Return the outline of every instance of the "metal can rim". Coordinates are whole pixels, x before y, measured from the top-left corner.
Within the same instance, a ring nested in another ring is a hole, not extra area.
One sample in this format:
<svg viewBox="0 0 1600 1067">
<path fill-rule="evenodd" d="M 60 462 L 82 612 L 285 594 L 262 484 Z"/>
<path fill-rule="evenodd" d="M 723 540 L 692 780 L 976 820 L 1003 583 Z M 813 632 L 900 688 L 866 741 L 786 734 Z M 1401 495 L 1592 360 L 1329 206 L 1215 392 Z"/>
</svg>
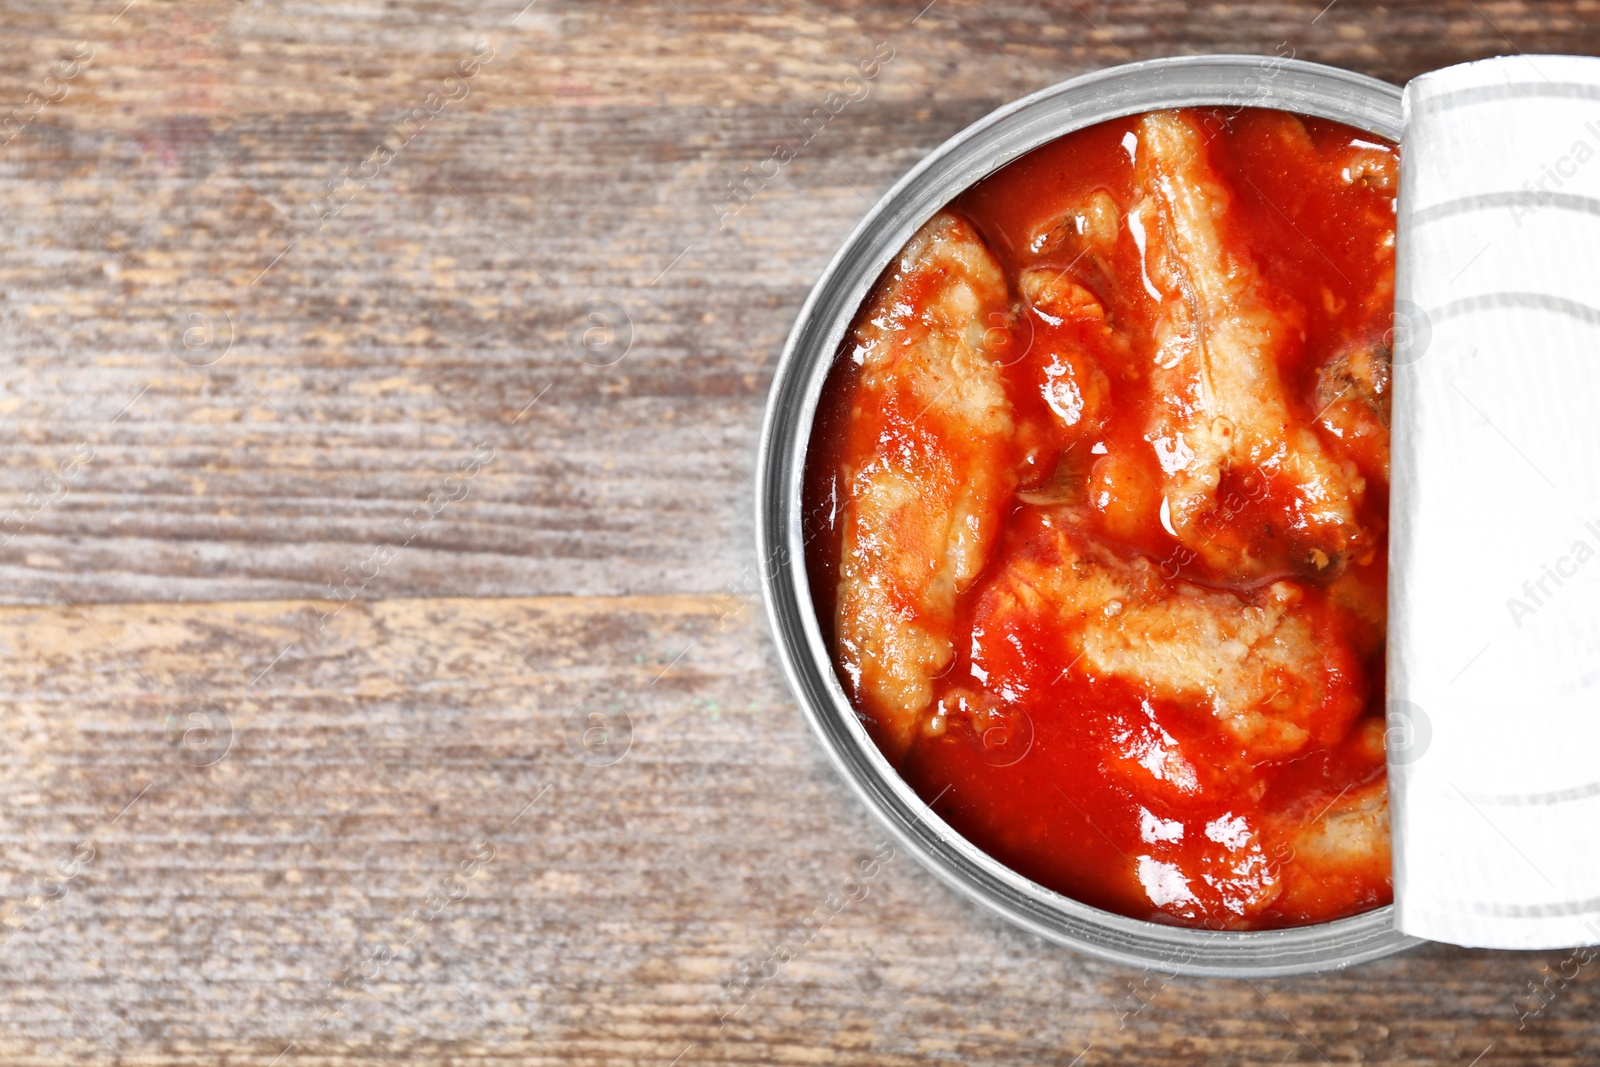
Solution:
<svg viewBox="0 0 1600 1067">
<path fill-rule="evenodd" d="M 1033 148 L 1095 123 L 1152 110 L 1188 106 L 1273 108 L 1330 119 L 1397 141 L 1402 117 L 1400 88 L 1354 72 L 1288 58 L 1248 55 L 1206 55 L 1159 59 L 1121 65 L 1059 83 L 996 110 L 946 141 L 893 186 L 864 217 L 831 260 L 799 313 L 775 372 L 759 441 L 756 536 L 764 603 L 787 679 L 830 760 L 860 800 L 904 849 L 959 894 L 1042 938 L 1113 962 L 1175 974 L 1239 977 L 1276 976 L 1332 970 L 1393 954 L 1420 942 L 1394 929 L 1392 905 L 1331 922 L 1271 931 L 1205 931 L 1133 919 L 1086 905 L 1034 883 L 980 850 L 933 813 L 877 750 L 839 683 L 817 621 L 805 567 L 801 507 L 804 465 L 816 408 L 827 372 L 858 309 L 890 260 L 923 223 L 962 191 Z"/>
</svg>

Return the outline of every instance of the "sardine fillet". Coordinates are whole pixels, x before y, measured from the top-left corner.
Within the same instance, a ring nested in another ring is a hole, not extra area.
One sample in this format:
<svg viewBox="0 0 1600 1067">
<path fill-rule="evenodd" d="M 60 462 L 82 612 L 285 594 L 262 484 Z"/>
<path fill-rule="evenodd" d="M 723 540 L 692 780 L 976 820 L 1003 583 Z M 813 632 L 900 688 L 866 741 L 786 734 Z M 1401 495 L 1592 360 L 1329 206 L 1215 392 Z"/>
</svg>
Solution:
<svg viewBox="0 0 1600 1067">
<path fill-rule="evenodd" d="M 1015 484 L 1008 457 L 1013 418 L 993 349 L 1009 323 L 1009 290 L 998 263 L 968 222 L 941 212 L 909 241 L 856 333 L 853 357 L 863 368 L 848 432 L 854 441 L 872 433 L 872 453 L 852 456 L 843 471 L 842 553 L 836 617 L 840 664 L 860 699 L 884 729 L 892 748 L 903 751 L 933 694 L 932 680 L 951 663 L 955 600 L 984 567 Z"/>
<path fill-rule="evenodd" d="M 1147 559 L 1123 560 L 1072 530 L 1070 522 L 1060 520 L 1013 557 L 987 586 L 974 625 L 995 645 L 1000 633 L 1037 633 L 1036 620 L 1051 619 L 1067 646 L 1054 651 L 1064 665 L 1090 676 L 1122 679 L 1135 685 L 1148 698 L 1208 708 L 1217 722 L 1252 760 L 1282 758 L 1340 735 L 1359 711 L 1359 702 L 1331 683 L 1330 661 L 1318 645 L 1313 621 L 1305 612 L 1305 592 L 1295 583 L 1280 580 L 1255 599 L 1165 579 Z"/>
<path fill-rule="evenodd" d="M 1203 134 L 1190 118 L 1173 111 L 1146 114 L 1138 123 L 1137 172 L 1142 195 L 1138 210 L 1147 233 L 1145 266 L 1162 302 L 1156 325 L 1153 385 L 1166 402 L 1156 406 L 1148 433 L 1162 468 L 1171 524 L 1177 537 L 1211 564 L 1237 573 L 1260 574 L 1282 569 L 1317 572 L 1340 563 L 1363 537 L 1354 513 L 1365 485 L 1353 466 L 1331 458 L 1313 432 L 1291 418 L 1276 362 L 1294 326 L 1269 304 L 1259 268 L 1229 237 L 1229 192 L 1210 165 Z M 1247 544 L 1226 528 L 1230 517 L 1218 504 L 1219 486 L 1230 468 L 1250 477 L 1286 479 L 1296 499 L 1297 520 L 1285 523 L 1268 550 Z"/>
</svg>

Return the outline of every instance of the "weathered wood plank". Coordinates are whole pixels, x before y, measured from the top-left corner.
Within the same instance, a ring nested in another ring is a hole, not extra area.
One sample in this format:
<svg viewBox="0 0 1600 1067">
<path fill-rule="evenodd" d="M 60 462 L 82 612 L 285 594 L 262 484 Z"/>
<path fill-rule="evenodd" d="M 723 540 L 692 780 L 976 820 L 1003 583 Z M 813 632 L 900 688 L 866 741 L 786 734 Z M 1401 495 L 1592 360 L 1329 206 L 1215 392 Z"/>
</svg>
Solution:
<svg viewBox="0 0 1600 1067">
<path fill-rule="evenodd" d="M 1432 950 L 1326 977 L 1250 984 L 1141 976 L 1038 943 L 962 903 L 903 855 L 862 875 L 882 837 L 828 769 L 771 667 L 763 623 L 729 599 L 665 596 L 614 600 L 434 599 L 352 604 L 317 626 L 329 602 L 276 601 L 11 608 L 0 611 L 1 730 L 12 740 L 0 779 L 0 836 L 8 916 L 30 920 L 0 951 L 0 1052 L 8 1063 L 46 1062 L 55 1052 L 215 1064 L 244 1055 L 266 1062 L 294 1041 L 287 1063 L 340 1063 L 402 1055 L 439 1063 L 477 1055 L 519 1062 L 668 1062 L 689 1047 L 683 1062 L 1068 1062 L 1093 1043 L 1089 1063 L 1318 1061 L 1466 1062 L 1494 1040 L 1496 1061 L 1580 1063 L 1600 1052 L 1591 990 L 1577 982 L 1521 1035 L 1510 998 L 1557 957 Z M 587 704 L 631 719 L 631 747 L 611 765 L 584 763 L 569 746 L 568 713 Z M 431 921 L 404 921 L 456 869 L 494 850 Z M 26 896 L 87 841 L 95 851 L 56 900 Z M 795 957 L 734 1000 L 723 986 L 787 944 Z M 853 895 L 807 944 L 791 930 L 832 894 Z M 211 746 L 182 734 L 190 711 L 220 707 Z M 328 1001 L 326 985 L 377 953 L 363 983 Z"/>
</svg>

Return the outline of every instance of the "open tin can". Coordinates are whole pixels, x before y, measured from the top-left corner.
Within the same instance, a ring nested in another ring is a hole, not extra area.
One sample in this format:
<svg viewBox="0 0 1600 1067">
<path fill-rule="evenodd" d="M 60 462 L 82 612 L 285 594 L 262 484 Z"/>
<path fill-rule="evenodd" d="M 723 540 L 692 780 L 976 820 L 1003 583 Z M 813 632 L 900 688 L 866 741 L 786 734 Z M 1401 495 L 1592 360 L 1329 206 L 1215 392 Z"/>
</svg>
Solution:
<svg viewBox="0 0 1600 1067">
<path fill-rule="evenodd" d="M 868 735 L 835 673 L 812 600 L 805 563 L 802 498 L 808 446 L 823 384 L 857 312 L 892 258 L 928 219 L 970 186 L 1034 149 L 1086 126 L 1147 111 L 1181 107 L 1270 108 L 1323 118 L 1398 141 L 1402 125 L 1401 91 L 1393 85 L 1340 69 L 1287 59 L 1256 56 L 1196 56 L 1132 63 L 1064 82 L 999 109 L 947 141 L 898 182 L 861 221 L 827 267 L 799 314 L 775 373 L 760 441 L 756 532 L 767 612 L 789 682 L 830 758 L 857 795 L 910 853 L 952 888 L 1000 916 L 1046 939 L 1118 963 L 1171 973 L 1241 977 L 1283 975 L 1337 969 L 1397 952 L 1418 943 L 1393 928 L 1392 905 L 1324 924 L 1257 932 L 1199 930 L 1134 919 L 1083 904 L 1033 882 L 986 854 L 946 824 L 905 782 Z"/>
</svg>

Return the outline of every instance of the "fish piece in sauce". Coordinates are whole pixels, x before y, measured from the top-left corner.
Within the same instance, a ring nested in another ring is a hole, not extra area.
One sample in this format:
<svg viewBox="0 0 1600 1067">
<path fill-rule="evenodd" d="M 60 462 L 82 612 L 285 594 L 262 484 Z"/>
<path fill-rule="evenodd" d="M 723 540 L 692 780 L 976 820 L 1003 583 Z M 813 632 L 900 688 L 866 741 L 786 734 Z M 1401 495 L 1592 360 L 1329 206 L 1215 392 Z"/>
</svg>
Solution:
<svg viewBox="0 0 1600 1067">
<path fill-rule="evenodd" d="M 1170 523 L 1176 537 L 1216 569 L 1237 576 L 1264 576 L 1274 572 L 1327 573 L 1368 546 L 1355 513 L 1366 484 L 1353 464 L 1330 455 L 1314 432 L 1291 415 L 1278 368 L 1278 355 L 1297 333 L 1291 307 L 1274 300 L 1260 271 L 1239 242 L 1230 239 L 1230 191 L 1209 163 L 1205 135 L 1191 116 L 1177 111 L 1143 115 L 1137 125 L 1137 178 L 1142 196 L 1138 207 L 1147 235 L 1147 273 L 1161 296 L 1152 383 L 1166 400 L 1154 408 L 1148 435 L 1160 459 Z M 1229 471 L 1285 487 L 1294 504 L 1269 525 L 1271 537 L 1219 520 L 1218 489 Z"/>
<path fill-rule="evenodd" d="M 1318 375 L 1315 397 L 1318 425 L 1339 440 L 1343 451 L 1354 458 L 1370 474 L 1387 484 L 1389 478 L 1391 349 L 1380 343 L 1356 345 L 1341 353 L 1322 367 Z"/>
<path fill-rule="evenodd" d="M 1380 778 L 1338 798 L 1321 813 L 1297 812 L 1310 823 L 1295 826 L 1286 836 L 1291 862 L 1284 864 L 1284 889 L 1277 905 L 1288 914 L 1314 915 L 1353 910 L 1382 902 L 1380 895 L 1372 892 L 1371 886 L 1384 884 L 1390 875 L 1391 855 L 1386 779 Z"/>
<path fill-rule="evenodd" d="M 836 629 L 840 667 L 896 752 L 904 749 L 933 694 L 932 679 L 950 666 L 956 597 L 974 581 L 987 560 L 1016 482 L 1012 469 L 1012 411 L 1001 376 L 1011 316 L 1007 283 L 1001 267 L 969 223 L 943 212 L 923 227 L 904 248 L 855 331 L 852 357 L 862 368 L 847 427 L 852 461 L 839 473 L 844 492 Z"/>
<path fill-rule="evenodd" d="M 1298 919 L 1351 912 L 1386 902 L 1391 863 L 1387 784 L 1384 775 L 1384 719 L 1374 716 L 1362 720 L 1341 748 L 1341 757 L 1355 768 L 1365 768 L 1365 777 L 1329 796 L 1314 787 L 1263 819 L 1263 835 L 1272 842 L 1268 849 L 1280 862 L 1282 890 L 1276 905 L 1285 916 Z"/>
<path fill-rule="evenodd" d="M 1017 647 L 1046 640 L 1042 655 L 1088 675 L 1122 679 L 1151 699 L 1205 709 L 1250 761 L 1290 758 L 1314 742 L 1324 746 L 1340 739 L 1363 709 L 1361 674 L 1356 654 L 1330 624 L 1338 612 L 1315 591 L 1290 580 L 1277 581 L 1253 596 L 1166 580 L 1150 560 L 1124 559 L 1087 537 L 1069 509 L 1036 517 L 1034 530 L 983 589 L 973 627 L 1000 656 L 1014 637 Z M 1011 674 L 986 656 L 983 668 L 1003 678 Z"/>
</svg>

